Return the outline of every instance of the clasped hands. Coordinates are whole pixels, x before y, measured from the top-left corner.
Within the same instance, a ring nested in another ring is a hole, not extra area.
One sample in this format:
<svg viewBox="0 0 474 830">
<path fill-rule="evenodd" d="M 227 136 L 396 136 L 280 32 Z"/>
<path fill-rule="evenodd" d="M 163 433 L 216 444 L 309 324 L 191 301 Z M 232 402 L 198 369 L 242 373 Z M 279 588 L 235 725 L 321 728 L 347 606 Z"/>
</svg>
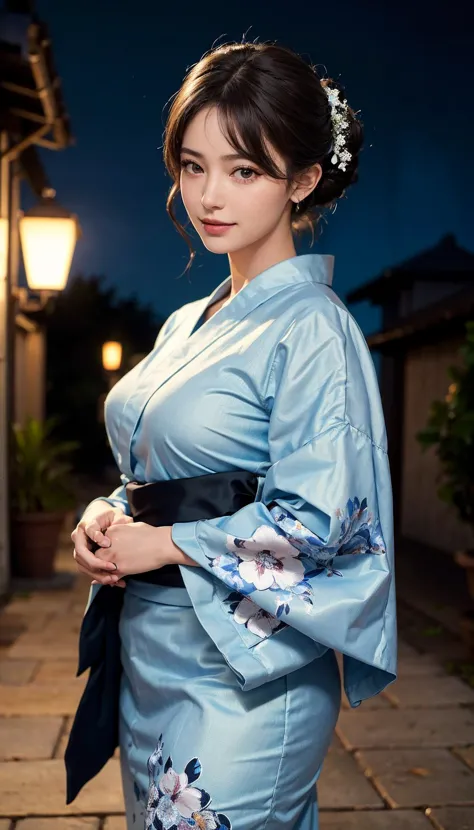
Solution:
<svg viewBox="0 0 474 830">
<path fill-rule="evenodd" d="M 173 542 L 171 536 L 171 526 L 154 527 L 142 522 L 135 522 L 119 508 L 112 507 L 106 502 L 95 502 L 84 514 L 71 536 L 75 546 L 74 557 L 79 571 L 92 579 L 92 584 L 110 585 L 124 588 L 126 584 L 123 577 L 129 575 L 142 573 L 159 568 L 167 564 L 195 564 Z M 94 553 L 90 547 L 90 540 L 100 546 Z"/>
</svg>

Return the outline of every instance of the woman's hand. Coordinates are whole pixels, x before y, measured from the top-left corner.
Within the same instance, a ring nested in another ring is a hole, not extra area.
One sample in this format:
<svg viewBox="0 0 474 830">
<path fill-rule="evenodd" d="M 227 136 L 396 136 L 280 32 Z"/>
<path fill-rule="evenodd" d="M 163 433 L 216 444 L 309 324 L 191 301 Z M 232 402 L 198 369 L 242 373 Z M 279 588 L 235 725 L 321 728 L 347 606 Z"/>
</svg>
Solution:
<svg viewBox="0 0 474 830">
<path fill-rule="evenodd" d="M 91 549 L 93 543 L 100 546 L 99 550 L 110 547 L 110 539 L 102 532 L 114 526 L 124 526 L 132 522 L 132 518 L 128 516 L 119 508 L 115 508 L 106 502 L 95 502 L 91 508 L 86 510 L 80 522 L 72 533 L 71 538 L 75 545 L 74 556 L 79 571 L 90 577 L 94 584 L 98 583 L 125 587 L 125 583 L 120 579 L 112 562 L 103 562 Z"/>
<path fill-rule="evenodd" d="M 96 553 L 96 557 L 102 562 L 102 566 L 114 568 L 114 564 L 117 565 L 116 576 L 122 577 L 127 575 L 138 574 L 159 568 L 167 564 L 173 564 L 175 560 L 175 547 L 171 539 L 171 526 L 154 527 L 143 522 L 136 522 L 129 524 L 112 524 L 106 529 L 105 537 L 110 543 L 109 547 L 101 547 Z"/>
</svg>

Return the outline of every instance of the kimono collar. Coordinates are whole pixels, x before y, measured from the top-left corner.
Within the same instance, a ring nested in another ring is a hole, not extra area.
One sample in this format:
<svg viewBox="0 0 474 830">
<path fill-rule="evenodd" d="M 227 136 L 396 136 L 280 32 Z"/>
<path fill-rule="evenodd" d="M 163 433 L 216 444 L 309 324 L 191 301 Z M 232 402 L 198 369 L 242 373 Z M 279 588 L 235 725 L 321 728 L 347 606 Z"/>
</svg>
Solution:
<svg viewBox="0 0 474 830">
<path fill-rule="evenodd" d="M 254 310 L 269 301 L 271 297 L 301 283 L 309 282 L 327 285 L 331 284 L 334 257 L 319 255 L 301 255 L 283 261 L 260 273 L 235 295 L 229 303 L 223 306 L 199 327 L 198 323 L 208 306 L 229 292 L 231 285 L 231 276 L 227 277 L 211 294 L 196 302 L 185 306 L 177 312 L 181 317 L 175 333 L 158 346 L 161 359 L 155 360 L 155 348 L 136 369 L 135 387 L 124 408 L 116 439 L 122 472 L 129 477 L 133 475 L 132 442 L 143 410 L 151 396 L 165 383 L 224 335 L 230 335 L 234 327 Z"/>
<path fill-rule="evenodd" d="M 331 286 L 332 282 L 334 266 L 334 255 L 307 254 L 293 257 L 282 261 L 261 272 L 237 293 L 226 307 L 229 309 L 233 307 L 236 312 L 244 305 L 262 299 L 265 294 L 271 295 L 285 288 L 298 283 L 309 282 Z M 228 276 L 206 299 L 206 308 L 230 292 L 232 277 Z"/>
</svg>

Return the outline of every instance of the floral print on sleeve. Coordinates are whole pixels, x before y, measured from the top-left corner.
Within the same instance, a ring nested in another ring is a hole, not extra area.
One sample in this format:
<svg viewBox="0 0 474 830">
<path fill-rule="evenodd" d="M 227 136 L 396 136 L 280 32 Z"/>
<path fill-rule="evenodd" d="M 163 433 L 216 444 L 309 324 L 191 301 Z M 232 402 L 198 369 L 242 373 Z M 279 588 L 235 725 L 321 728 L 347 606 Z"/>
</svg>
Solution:
<svg viewBox="0 0 474 830">
<path fill-rule="evenodd" d="M 225 599 L 231 604 L 234 622 L 244 625 L 255 634 L 264 638 L 270 636 L 280 627 L 281 617 L 289 613 L 291 601 L 296 597 L 304 603 L 309 614 L 313 603 L 313 591 L 309 579 L 324 572 L 329 576 L 342 576 L 341 572 L 335 569 L 334 560 L 342 555 L 385 554 L 386 550 L 379 520 L 368 511 L 367 498 L 360 501 L 357 497 L 348 501 L 344 510 L 338 508 L 335 512 L 335 518 L 341 523 L 337 542 L 329 545 L 321 538 L 305 527 L 285 509 L 276 505 L 270 510 L 275 526 L 261 525 L 248 540 L 227 535 L 227 553 L 209 559 L 213 573 L 235 591 Z M 274 616 L 259 608 L 249 597 L 252 592 L 267 590 L 277 593 Z"/>
<path fill-rule="evenodd" d="M 261 608 L 248 597 L 243 597 L 238 592 L 234 592 L 225 599 L 229 602 L 232 615 L 235 623 L 245 626 L 250 631 L 257 636 L 264 639 L 272 635 L 277 630 L 285 625 L 278 618 Z"/>
</svg>

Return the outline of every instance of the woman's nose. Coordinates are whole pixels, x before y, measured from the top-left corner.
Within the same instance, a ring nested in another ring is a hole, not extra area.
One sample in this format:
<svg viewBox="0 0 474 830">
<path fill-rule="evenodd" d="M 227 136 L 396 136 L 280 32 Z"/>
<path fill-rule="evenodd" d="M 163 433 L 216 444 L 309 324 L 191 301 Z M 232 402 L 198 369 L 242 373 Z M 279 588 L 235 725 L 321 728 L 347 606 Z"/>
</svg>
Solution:
<svg viewBox="0 0 474 830">
<path fill-rule="evenodd" d="M 221 209 L 224 205 L 224 199 L 222 193 L 220 193 L 215 185 L 209 186 L 209 183 L 204 190 L 202 194 L 201 201 L 202 206 L 207 210 L 217 209 Z"/>
</svg>

